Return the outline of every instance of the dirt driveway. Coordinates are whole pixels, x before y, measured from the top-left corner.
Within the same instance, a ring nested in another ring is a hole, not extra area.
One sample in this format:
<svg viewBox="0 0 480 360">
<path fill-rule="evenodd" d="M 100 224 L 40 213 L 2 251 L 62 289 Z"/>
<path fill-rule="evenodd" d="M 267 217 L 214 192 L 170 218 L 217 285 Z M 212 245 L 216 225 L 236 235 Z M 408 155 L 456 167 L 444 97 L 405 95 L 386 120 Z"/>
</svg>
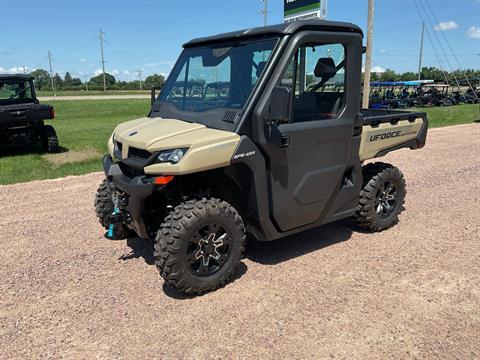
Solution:
<svg viewBox="0 0 480 360">
<path fill-rule="evenodd" d="M 137 240 L 113 242 L 106 241 L 93 213 L 92 198 L 101 174 L 0 187 L 0 358 L 186 358 L 313 358 L 369 358 L 388 359 L 417 358 L 480 359 L 480 124 L 431 130 L 427 147 L 421 151 L 400 151 L 384 159 L 400 167 L 406 175 L 408 189 L 406 209 L 397 227 L 378 234 L 363 234 L 348 222 L 332 224 L 299 236 L 265 244 L 251 244 L 234 281 L 218 291 L 197 298 L 184 298 L 163 283 L 152 263 L 152 247 Z"/>
</svg>

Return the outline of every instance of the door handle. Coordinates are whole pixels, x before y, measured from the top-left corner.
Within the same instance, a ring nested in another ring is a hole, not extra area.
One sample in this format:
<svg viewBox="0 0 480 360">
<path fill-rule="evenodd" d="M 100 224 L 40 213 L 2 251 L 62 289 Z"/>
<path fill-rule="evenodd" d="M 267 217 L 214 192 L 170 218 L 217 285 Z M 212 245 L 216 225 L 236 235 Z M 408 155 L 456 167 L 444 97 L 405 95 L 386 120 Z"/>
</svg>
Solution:
<svg viewBox="0 0 480 360">
<path fill-rule="evenodd" d="M 290 146 L 290 136 L 288 135 L 284 135 L 280 137 L 279 147 L 284 148 L 286 148 Z"/>
</svg>

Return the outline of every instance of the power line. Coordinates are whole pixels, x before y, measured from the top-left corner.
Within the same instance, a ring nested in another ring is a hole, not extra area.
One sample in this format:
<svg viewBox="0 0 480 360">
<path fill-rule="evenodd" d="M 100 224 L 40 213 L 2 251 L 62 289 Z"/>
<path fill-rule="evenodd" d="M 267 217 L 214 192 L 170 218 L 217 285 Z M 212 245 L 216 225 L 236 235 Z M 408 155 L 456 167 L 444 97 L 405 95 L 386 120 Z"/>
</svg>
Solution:
<svg viewBox="0 0 480 360">
<path fill-rule="evenodd" d="M 443 37 L 445 41 L 456 61 L 460 71 L 464 76 L 470 88 L 477 99 L 478 99 L 478 96 L 474 90 L 466 74 L 463 70 L 461 65 L 451 45 L 443 31 L 441 31 Z M 439 23 L 439 22 L 428 1 L 429 0 L 425 0 L 425 2 L 430 11 L 431 14 L 437 24 Z"/>
<path fill-rule="evenodd" d="M 453 68 L 447 56 L 441 41 L 440 40 L 437 33 L 424 4 L 422 0 L 418 0 L 425 14 L 425 16 L 431 27 L 433 31 L 435 38 L 436 39 L 442 53 L 443 57 L 444 57 L 448 67 L 452 73 L 453 76 L 457 87 L 460 87 L 458 80 L 454 72 L 453 73 Z"/>
<path fill-rule="evenodd" d="M 103 37 L 105 34 L 100 28 L 99 32 L 98 37 L 100 41 L 101 57 L 102 68 L 103 78 L 103 82 L 104 92 L 106 92 L 106 83 L 105 66 L 104 55 L 103 44 L 105 41 Z"/>
<path fill-rule="evenodd" d="M 448 77 L 447 77 L 445 69 L 444 69 L 436 48 L 429 31 L 427 27 L 426 30 L 427 36 L 429 40 L 435 55 L 439 64 L 439 66 L 444 76 L 444 78 L 447 84 L 449 84 Z M 413 0 L 414 4 L 417 10 L 417 12 L 422 22 L 426 22 L 421 12 L 416 0 Z"/>
</svg>

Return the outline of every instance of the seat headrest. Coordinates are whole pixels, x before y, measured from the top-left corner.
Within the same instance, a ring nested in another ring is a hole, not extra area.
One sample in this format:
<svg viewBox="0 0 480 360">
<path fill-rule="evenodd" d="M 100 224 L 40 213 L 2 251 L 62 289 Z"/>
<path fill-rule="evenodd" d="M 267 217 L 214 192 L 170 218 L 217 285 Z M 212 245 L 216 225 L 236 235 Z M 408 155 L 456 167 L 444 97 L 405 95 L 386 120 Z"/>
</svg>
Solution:
<svg viewBox="0 0 480 360">
<path fill-rule="evenodd" d="M 314 70 L 314 75 L 319 78 L 322 78 L 322 80 L 330 79 L 332 77 L 337 73 L 337 71 L 334 60 L 332 58 L 328 57 L 329 58 L 320 58 L 318 61 Z"/>
<path fill-rule="evenodd" d="M 259 63 L 258 64 L 256 68 L 256 77 L 259 78 L 260 78 L 261 75 L 267 63 L 266 61 L 263 61 Z"/>
</svg>

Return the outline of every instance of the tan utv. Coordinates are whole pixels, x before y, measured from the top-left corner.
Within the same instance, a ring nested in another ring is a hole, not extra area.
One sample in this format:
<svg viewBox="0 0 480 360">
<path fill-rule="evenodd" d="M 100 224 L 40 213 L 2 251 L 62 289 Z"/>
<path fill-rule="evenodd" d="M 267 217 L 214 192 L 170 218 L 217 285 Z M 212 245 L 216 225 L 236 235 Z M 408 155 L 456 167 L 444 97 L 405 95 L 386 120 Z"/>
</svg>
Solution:
<svg viewBox="0 0 480 360">
<path fill-rule="evenodd" d="M 95 201 L 96 212 L 102 225 L 109 230 L 109 237 L 118 239 L 133 236 L 154 240 L 156 266 L 164 280 L 184 294 L 199 294 L 219 288 L 231 277 L 242 256 L 247 233 L 260 241 L 270 241 L 351 216 L 362 229 L 380 231 L 395 225 L 403 208 L 406 191 L 403 175 L 396 167 L 383 163 L 364 162 L 402 148 L 418 149 L 425 145 L 428 125 L 425 113 L 361 110 L 362 30 L 353 24 L 313 20 L 252 29 L 193 40 L 187 43 L 158 97 L 153 96 L 152 107 L 148 117 L 119 124 L 108 143 L 110 155 L 104 157 L 105 181 L 100 185 Z"/>
</svg>

